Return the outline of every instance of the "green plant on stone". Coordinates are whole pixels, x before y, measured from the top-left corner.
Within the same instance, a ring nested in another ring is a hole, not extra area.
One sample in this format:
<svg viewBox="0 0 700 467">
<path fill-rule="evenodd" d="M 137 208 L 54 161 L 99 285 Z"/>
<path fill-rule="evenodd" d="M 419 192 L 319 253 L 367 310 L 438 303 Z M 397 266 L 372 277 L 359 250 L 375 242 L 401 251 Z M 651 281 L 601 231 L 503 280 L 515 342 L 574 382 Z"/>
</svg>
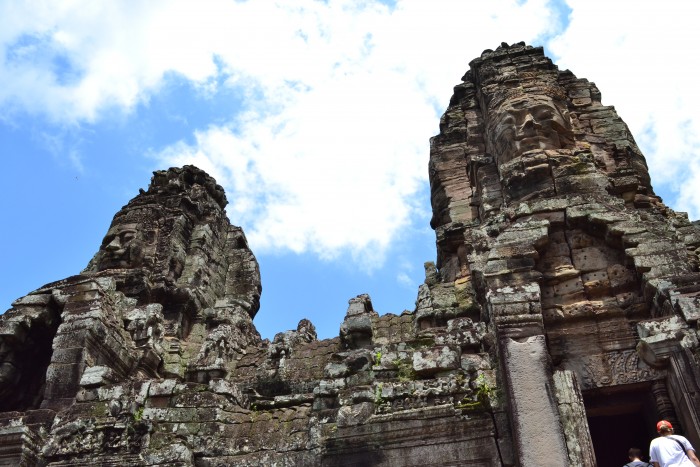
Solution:
<svg viewBox="0 0 700 467">
<path fill-rule="evenodd" d="M 250 411 L 249 415 L 252 422 L 254 422 L 259 418 L 260 412 L 258 411 L 258 407 L 256 403 L 252 403 L 250 407 Z"/>
<path fill-rule="evenodd" d="M 375 396 L 374 401 L 375 405 L 380 405 L 384 402 L 384 398 L 382 397 L 383 383 L 379 383 L 376 388 L 375 391 Z"/>
<path fill-rule="evenodd" d="M 139 407 L 134 414 L 134 420 L 137 422 L 141 421 L 143 417 L 144 409 L 144 407 Z"/>
<path fill-rule="evenodd" d="M 465 396 L 456 406 L 456 408 L 464 410 L 473 410 L 481 407 L 482 405 L 480 401 L 476 401 L 470 400 L 468 396 Z"/>
<path fill-rule="evenodd" d="M 480 402 L 486 407 L 490 406 L 490 399 L 494 396 L 495 392 L 495 387 L 491 386 L 487 380 L 483 373 L 477 377 L 475 382 L 476 392 L 476 399 Z"/>
<path fill-rule="evenodd" d="M 398 369 L 398 374 L 397 374 L 399 381 L 404 382 L 412 381 L 416 379 L 416 375 L 414 370 L 412 364 L 408 362 L 401 362 L 399 361 L 397 365 Z"/>
<path fill-rule="evenodd" d="M 474 395 L 474 399 L 466 396 L 457 404 L 457 408 L 469 410 L 480 409 L 489 409 L 491 406 L 491 399 L 495 394 L 496 388 L 490 385 L 483 373 L 476 378 L 474 383 L 475 387 Z"/>
<path fill-rule="evenodd" d="M 374 359 L 374 366 L 380 366 L 381 364 L 382 353 L 379 350 L 375 352 Z"/>
</svg>

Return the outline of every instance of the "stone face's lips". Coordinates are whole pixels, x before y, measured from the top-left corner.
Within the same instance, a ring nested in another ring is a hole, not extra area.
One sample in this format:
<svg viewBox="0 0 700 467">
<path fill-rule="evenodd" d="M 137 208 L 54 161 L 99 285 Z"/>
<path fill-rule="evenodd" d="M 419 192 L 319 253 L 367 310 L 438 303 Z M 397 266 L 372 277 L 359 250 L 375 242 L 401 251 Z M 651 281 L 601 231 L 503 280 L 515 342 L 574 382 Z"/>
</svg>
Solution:
<svg viewBox="0 0 700 467">
<path fill-rule="evenodd" d="M 533 136 L 526 136 L 524 135 L 516 136 L 516 140 L 518 144 L 519 151 L 522 152 L 534 149 L 560 149 L 560 145 L 555 143 L 554 142 L 551 133 L 546 134 L 540 134 Z"/>
</svg>

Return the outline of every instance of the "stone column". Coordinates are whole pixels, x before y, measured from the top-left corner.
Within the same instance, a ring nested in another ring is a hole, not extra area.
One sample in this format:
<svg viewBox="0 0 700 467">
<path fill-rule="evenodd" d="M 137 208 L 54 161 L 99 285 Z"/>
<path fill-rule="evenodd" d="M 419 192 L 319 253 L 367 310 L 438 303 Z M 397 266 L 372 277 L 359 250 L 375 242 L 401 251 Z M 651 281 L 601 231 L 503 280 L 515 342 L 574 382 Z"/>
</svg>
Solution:
<svg viewBox="0 0 700 467">
<path fill-rule="evenodd" d="M 548 226 L 547 221 L 531 221 L 515 225 L 500 234 L 490 250 L 484 272 L 487 289 L 486 299 L 489 315 L 495 327 L 505 385 L 505 395 L 511 406 L 511 419 L 516 450 L 520 465 L 536 465 L 540 467 L 558 467 L 570 465 L 567 448 L 559 417 L 551 361 L 547 347 L 542 319 L 540 286 L 537 281 L 538 273 L 532 270 L 533 259 L 537 254 L 535 246 L 547 242 Z"/>
<path fill-rule="evenodd" d="M 668 420 L 674 427 L 678 426 L 678 422 L 674 408 L 667 389 L 665 380 L 658 380 L 653 382 L 651 387 L 654 398 L 659 419 Z"/>
<path fill-rule="evenodd" d="M 593 467 L 597 465 L 582 395 L 574 373 L 568 370 L 554 372 L 554 379 L 560 417 L 564 430 L 568 452 L 570 466 Z"/>
<path fill-rule="evenodd" d="M 503 364 L 502 368 L 505 376 L 507 397 L 511 406 L 511 417 L 517 454 L 520 465 L 536 465 L 542 467 L 559 467 L 569 465 L 566 443 L 562 433 L 557 405 L 554 399 L 554 385 L 550 368 L 549 358 L 544 335 L 539 334 L 526 337 L 516 337 L 505 335 L 499 336 L 499 345 Z"/>
</svg>

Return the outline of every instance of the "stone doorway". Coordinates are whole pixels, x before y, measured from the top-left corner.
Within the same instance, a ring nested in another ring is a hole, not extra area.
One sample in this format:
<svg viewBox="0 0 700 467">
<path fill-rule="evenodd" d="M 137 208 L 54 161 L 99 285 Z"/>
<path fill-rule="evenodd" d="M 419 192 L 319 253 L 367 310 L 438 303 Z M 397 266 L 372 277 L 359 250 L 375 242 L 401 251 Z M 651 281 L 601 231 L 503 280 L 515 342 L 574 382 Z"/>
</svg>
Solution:
<svg viewBox="0 0 700 467">
<path fill-rule="evenodd" d="M 655 426 L 658 416 L 650 384 L 625 385 L 595 390 L 583 394 L 589 427 L 598 467 L 618 467 L 628 462 L 627 452 L 630 447 L 637 447 L 641 449 L 643 454 L 643 460 L 648 461 L 648 449 L 650 441 L 657 436 L 655 432 Z"/>
</svg>

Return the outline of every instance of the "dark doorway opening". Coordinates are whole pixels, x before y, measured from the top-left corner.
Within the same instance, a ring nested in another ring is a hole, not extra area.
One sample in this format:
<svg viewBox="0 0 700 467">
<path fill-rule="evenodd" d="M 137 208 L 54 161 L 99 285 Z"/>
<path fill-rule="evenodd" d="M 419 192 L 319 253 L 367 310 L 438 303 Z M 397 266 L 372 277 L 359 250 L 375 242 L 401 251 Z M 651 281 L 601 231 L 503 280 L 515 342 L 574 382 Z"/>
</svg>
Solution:
<svg viewBox="0 0 700 467">
<path fill-rule="evenodd" d="M 655 429 L 657 414 L 649 383 L 641 384 L 619 386 L 601 389 L 584 393 L 584 398 L 591 437 L 597 461 L 598 467 L 619 467 L 628 462 L 627 453 L 630 447 L 639 447 L 642 451 L 644 461 L 648 461 L 648 449 L 650 441 L 656 436 Z"/>
</svg>

